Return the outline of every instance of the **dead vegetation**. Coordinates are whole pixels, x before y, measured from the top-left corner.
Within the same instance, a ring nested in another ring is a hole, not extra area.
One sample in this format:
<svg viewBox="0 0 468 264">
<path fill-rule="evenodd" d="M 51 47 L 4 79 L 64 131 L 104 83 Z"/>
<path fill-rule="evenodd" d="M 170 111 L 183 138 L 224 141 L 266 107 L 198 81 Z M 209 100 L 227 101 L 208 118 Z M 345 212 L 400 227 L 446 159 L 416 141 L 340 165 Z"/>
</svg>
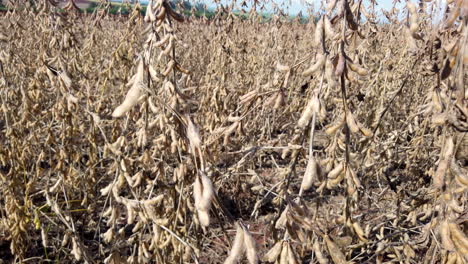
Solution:
<svg viewBox="0 0 468 264">
<path fill-rule="evenodd" d="M 94 14 L 82 15 L 70 0 L 62 13 L 52 1 L 9 1 L 9 11 L 0 19 L 0 226 L 0 256 L 4 263 L 260 263 L 466 263 L 468 259 L 468 167 L 467 118 L 468 0 L 449 1 L 441 22 L 433 23 L 438 1 L 408 2 L 405 8 L 384 13 L 390 24 L 381 24 L 372 5 L 367 9 L 361 1 L 341 0 L 328 1 L 315 22 L 303 24 L 276 14 L 267 24 L 253 8 L 244 20 L 232 12 L 234 6 L 222 8 L 212 20 L 182 17 L 164 0 L 152 0 L 144 17 L 136 4 L 128 17 L 110 16 L 104 0 Z"/>
</svg>

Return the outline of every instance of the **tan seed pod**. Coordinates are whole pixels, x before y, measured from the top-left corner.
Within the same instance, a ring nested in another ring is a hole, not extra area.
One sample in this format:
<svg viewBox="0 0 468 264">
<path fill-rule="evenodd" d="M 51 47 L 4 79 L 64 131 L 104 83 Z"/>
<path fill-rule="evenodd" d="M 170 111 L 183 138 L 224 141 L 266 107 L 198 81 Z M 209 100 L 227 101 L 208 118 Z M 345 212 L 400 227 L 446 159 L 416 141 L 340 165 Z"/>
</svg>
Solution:
<svg viewBox="0 0 468 264">
<path fill-rule="evenodd" d="M 303 112 L 298 122 L 298 127 L 300 128 L 304 128 L 309 125 L 311 119 L 314 113 L 318 113 L 320 108 L 320 102 L 317 96 L 317 95 L 314 94 L 310 99 Z"/>
<path fill-rule="evenodd" d="M 326 61 L 325 72 L 325 76 L 328 83 L 329 88 L 331 89 L 337 86 L 337 82 L 335 78 L 333 67 L 333 64 L 331 60 L 327 58 Z"/>
<path fill-rule="evenodd" d="M 446 144 L 445 146 L 444 157 L 447 159 L 451 159 L 453 155 L 454 151 L 454 142 L 452 137 L 448 137 L 445 144 Z"/>
<path fill-rule="evenodd" d="M 249 231 L 245 228 L 244 229 L 244 242 L 246 250 L 246 255 L 248 260 L 250 264 L 257 264 L 259 261 L 257 250 L 256 242 L 255 240 Z"/>
<path fill-rule="evenodd" d="M 62 240 L 61 245 L 62 247 L 66 247 L 66 246 L 68 243 L 70 239 L 70 235 L 69 232 L 65 232 L 65 234 Z"/>
<path fill-rule="evenodd" d="M 224 264 L 236 264 L 241 257 L 245 249 L 244 236 L 244 232 L 242 228 L 239 223 L 236 223 L 236 235 L 233 242 L 231 251 L 230 252 L 228 257 L 225 261 Z"/>
<path fill-rule="evenodd" d="M 431 91 L 432 105 L 434 107 L 435 111 L 440 112 L 443 110 L 443 106 L 438 93 L 436 90 Z"/>
<path fill-rule="evenodd" d="M 301 191 L 306 191 L 310 189 L 318 177 L 318 165 L 314 157 L 312 156 L 311 156 L 308 161 L 308 162 L 303 178 L 301 185 Z"/>
<path fill-rule="evenodd" d="M 258 94 L 258 93 L 255 89 L 254 91 L 248 92 L 248 93 L 244 95 L 239 98 L 240 102 L 240 104 L 244 104 L 249 102 L 256 98 L 256 97 Z"/>
<path fill-rule="evenodd" d="M 321 47 L 322 45 L 323 36 L 324 32 L 324 26 L 323 17 L 318 20 L 314 35 L 314 45 L 317 47 Z"/>
<path fill-rule="evenodd" d="M 197 207 L 198 204 L 200 204 L 202 197 L 203 191 L 203 187 L 201 181 L 199 177 L 196 177 L 195 180 L 193 192 L 195 206 Z"/>
<path fill-rule="evenodd" d="M 268 262 L 272 263 L 276 261 L 280 255 L 282 251 L 283 246 L 283 242 L 282 241 L 278 241 L 263 257 L 264 262 Z"/>
<path fill-rule="evenodd" d="M 416 6 L 412 3 L 413 2 L 408 1 L 405 3 L 407 4 L 407 8 L 410 14 L 410 26 L 409 28 L 412 35 L 414 35 L 417 31 L 419 26 L 418 23 L 418 19 Z"/>
<path fill-rule="evenodd" d="M 157 244 L 159 244 L 161 237 L 162 232 L 161 231 L 161 227 L 159 225 L 155 224 L 153 224 L 152 227 L 153 236 L 152 237 L 152 241 Z"/>
<path fill-rule="evenodd" d="M 141 243 L 139 249 L 139 253 L 141 254 L 142 252 L 144 256 L 147 260 L 148 259 L 151 257 L 151 253 L 148 251 L 148 247 L 146 243 Z M 178 248 L 174 245 L 173 243 L 173 247 L 176 248 Z"/>
<path fill-rule="evenodd" d="M 450 164 L 453 157 L 454 146 L 453 139 L 450 137 L 446 139 L 445 143 L 445 147 L 444 151 L 441 155 L 439 163 L 433 179 L 434 186 L 437 188 L 442 188 L 445 183 L 445 176 Z"/>
<path fill-rule="evenodd" d="M 102 196 L 107 196 L 110 192 L 113 186 L 113 183 L 110 183 L 109 185 L 101 189 L 100 192 Z"/>
<path fill-rule="evenodd" d="M 74 256 L 77 261 L 80 261 L 82 257 L 82 252 L 81 250 L 78 246 L 78 244 L 75 237 L 72 237 L 72 251 L 70 253 Z"/>
<path fill-rule="evenodd" d="M 176 70 L 184 74 L 189 75 L 192 73 L 188 70 L 184 68 L 178 63 L 176 63 L 175 66 Z"/>
<path fill-rule="evenodd" d="M 168 55 L 173 51 L 174 45 L 174 37 L 175 36 L 171 35 L 169 41 L 169 42 L 164 49 L 160 54 L 162 57 L 162 55 L 166 56 L 170 56 Z M 175 62 L 173 66 L 175 66 L 178 64 L 176 63 Z"/>
<path fill-rule="evenodd" d="M 360 223 L 354 222 L 352 225 L 353 229 L 358 236 L 360 240 L 366 243 L 368 242 L 368 239 L 366 238 L 363 230 L 359 224 Z"/>
<path fill-rule="evenodd" d="M 308 77 L 312 75 L 315 72 L 320 69 L 324 66 L 326 60 L 324 55 L 319 53 L 320 54 L 317 54 L 315 63 L 311 65 L 308 69 L 305 70 L 302 74 L 303 77 Z"/>
<path fill-rule="evenodd" d="M 275 227 L 277 229 L 282 229 L 286 227 L 287 220 L 287 216 L 289 209 L 289 205 L 287 205 L 284 210 L 281 214 L 277 221 L 276 220 Z"/>
<path fill-rule="evenodd" d="M 156 71 L 151 64 L 150 66 L 149 64 L 149 73 L 152 81 L 155 82 L 160 82 L 161 80 L 158 76 L 157 72 Z"/>
<path fill-rule="evenodd" d="M 464 17 L 466 17 L 464 18 L 468 17 L 468 2 L 466 1 L 460 1 L 462 2 L 461 7 L 461 15 L 459 16 Z"/>
<path fill-rule="evenodd" d="M 356 187 L 353 181 L 350 171 L 351 170 L 347 168 L 346 170 L 345 177 L 347 184 L 346 186 L 348 195 L 351 196 L 356 192 Z"/>
<path fill-rule="evenodd" d="M 126 206 L 127 212 L 127 224 L 129 224 L 130 225 L 134 223 L 135 217 L 135 211 L 134 207 L 132 207 L 128 202 Z"/>
<path fill-rule="evenodd" d="M 328 173 L 327 178 L 330 179 L 334 179 L 338 178 L 339 175 L 343 173 L 344 168 L 344 164 L 341 162 L 334 168 Z"/>
<path fill-rule="evenodd" d="M 466 170 L 462 170 L 457 163 L 453 160 L 452 161 L 450 165 L 450 169 L 452 173 L 453 174 L 455 175 L 455 179 L 458 183 L 460 185 L 465 187 L 466 189 L 468 186 L 468 173 L 466 173 Z"/>
<path fill-rule="evenodd" d="M 409 2 L 407 2 L 407 7 L 409 10 L 410 14 L 414 14 L 417 13 L 417 8 L 413 3 Z M 422 0 L 426 2 L 432 2 L 429 0 Z"/>
<path fill-rule="evenodd" d="M 173 236 L 167 235 L 165 240 L 162 243 L 158 244 L 158 248 L 162 249 L 166 247 L 171 243 L 172 237 Z"/>
<path fill-rule="evenodd" d="M 367 137 L 371 137 L 373 136 L 373 132 L 368 128 L 364 127 L 360 125 L 360 132 L 361 132 L 363 136 Z"/>
<path fill-rule="evenodd" d="M 144 206 L 155 206 L 160 205 L 162 201 L 163 201 L 165 196 L 164 194 L 161 194 L 153 198 L 143 201 Z M 140 170 L 140 172 L 135 175 L 135 176 L 139 175 L 143 176 L 143 174 Z"/>
<path fill-rule="evenodd" d="M 327 16 L 324 16 L 324 27 L 326 36 L 330 37 L 328 38 L 333 38 L 335 35 L 335 31 L 334 33 L 333 27 L 330 21 Z"/>
<path fill-rule="evenodd" d="M 72 82 L 71 78 L 68 75 L 65 71 L 61 71 L 63 72 L 60 72 L 59 76 L 60 78 L 64 84 L 66 88 L 71 88 Z"/>
<path fill-rule="evenodd" d="M 339 173 L 337 177 L 333 179 L 329 179 L 325 182 L 328 189 L 330 189 L 334 187 L 340 183 L 345 177 L 345 175 L 344 170 Z"/>
<path fill-rule="evenodd" d="M 146 9 L 144 20 L 146 22 L 150 22 L 150 21 L 152 22 L 156 20 L 156 18 L 153 12 L 152 7 L 152 1 L 149 1 Z"/>
<path fill-rule="evenodd" d="M 351 63 L 352 62 L 347 62 L 347 64 L 349 68 L 350 69 L 354 72 L 355 72 L 361 76 L 366 76 L 368 74 L 368 70 L 366 70 L 366 69 L 362 67 L 357 64 Z"/>
<path fill-rule="evenodd" d="M 447 204 L 450 208 L 451 209 L 455 212 L 460 213 L 458 214 L 463 214 L 464 210 L 464 208 L 461 204 L 460 206 L 455 199 L 451 199 Z"/>
<path fill-rule="evenodd" d="M 349 176 L 350 176 L 354 185 L 359 188 L 362 187 L 361 183 L 354 170 L 349 166 L 347 168 L 347 172 L 349 172 Z"/>
<path fill-rule="evenodd" d="M 288 251 L 288 264 L 298 264 L 298 262 L 290 244 L 291 243 L 287 243 Z"/>
<path fill-rule="evenodd" d="M 273 108 L 273 109 L 277 110 L 281 108 L 280 107 L 284 105 L 285 103 L 284 95 L 282 91 L 279 91 L 277 95 L 275 101 Z"/>
<path fill-rule="evenodd" d="M 45 228 L 41 228 L 41 232 L 42 246 L 43 244 L 44 248 L 47 248 L 48 246 L 48 241 L 49 243 L 48 236 L 47 232 Z"/>
<path fill-rule="evenodd" d="M 148 99 L 148 103 L 149 109 L 150 109 L 152 113 L 157 114 L 159 113 L 158 109 L 151 98 L 150 96 Z M 158 116 L 157 119 L 156 119 L 153 121 L 157 123 L 161 122 L 161 120 L 160 116 Z"/>
<path fill-rule="evenodd" d="M 105 243 L 109 243 L 114 239 L 115 235 L 114 228 L 109 228 L 108 231 L 106 231 L 103 235 L 102 233 L 103 240 Z"/>
<path fill-rule="evenodd" d="M 187 121 L 187 136 L 191 145 L 193 149 L 199 149 L 201 146 L 201 137 L 199 131 L 199 130 L 192 121 L 190 117 L 187 115 L 185 117 Z"/>
<path fill-rule="evenodd" d="M 169 33 L 173 33 L 174 31 L 174 30 L 170 24 L 164 23 L 163 26 L 165 30 Z M 174 37 L 177 37 L 175 34 Z"/>
<path fill-rule="evenodd" d="M 325 235 L 324 237 L 328 250 L 329 253 L 332 258 L 332 259 L 335 264 L 345 264 L 347 263 L 346 259 L 344 255 L 341 251 L 339 247 L 330 239 L 328 235 Z"/>
<path fill-rule="evenodd" d="M 457 264 L 457 253 L 455 252 L 449 252 L 447 259 L 448 260 L 444 263 L 447 264 Z"/>
<path fill-rule="evenodd" d="M 407 46 L 409 52 L 417 52 L 418 47 L 417 43 L 415 39 L 412 35 L 409 29 L 405 27 L 404 30 L 405 37 L 408 45 Z"/>
<path fill-rule="evenodd" d="M 227 146 L 229 142 L 229 138 L 234 131 L 240 126 L 240 121 L 236 122 L 235 122 L 227 128 L 227 129 L 224 133 L 224 143 L 223 141 L 224 146 Z"/>
<path fill-rule="evenodd" d="M 116 108 L 112 114 L 113 117 L 121 117 L 130 110 L 133 106 L 137 104 L 139 98 L 140 98 L 142 90 L 144 90 L 145 86 L 143 78 L 144 76 L 144 70 L 143 60 L 141 60 L 139 64 L 135 79 L 133 84 L 131 88 L 128 92 L 123 103 Z"/>
<path fill-rule="evenodd" d="M 184 249 L 183 260 L 185 263 L 190 262 L 192 258 L 193 250 L 190 246 L 185 246 Z"/>
<path fill-rule="evenodd" d="M 349 128 L 352 133 L 356 133 L 360 132 L 360 129 L 353 115 L 349 110 L 346 115 L 346 122 Z"/>
<path fill-rule="evenodd" d="M 468 262 L 468 258 L 467 254 L 466 254 L 462 256 L 460 255 L 462 254 L 456 254 L 457 258 L 457 264 L 466 264 L 467 260 Z"/>
<path fill-rule="evenodd" d="M 290 153 L 291 151 L 291 149 L 289 148 L 284 148 L 282 151 L 281 157 L 282 159 L 286 159 Z"/>
<path fill-rule="evenodd" d="M 420 39 L 420 37 L 417 33 L 417 32 L 419 28 L 418 22 L 418 18 L 417 15 L 412 15 L 410 18 L 410 25 L 409 30 L 412 36 L 417 39 Z"/>
<path fill-rule="evenodd" d="M 290 71 L 290 67 L 286 65 L 282 65 L 279 61 L 277 61 L 276 66 L 276 70 L 280 71 L 281 72 L 286 72 Z"/>
<path fill-rule="evenodd" d="M 197 211 L 198 217 L 198 219 L 200 223 L 200 225 L 205 227 L 209 226 L 210 222 L 210 217 L 208 211 L 203 210 L 199 210 Z"/>
<path fill-rule="evenodd" d="M 53 37 L 49 43 L 49 47 L 51 47 L 51 48 L 55 46 L 57 43 L 57 38 L 55 37 Z M 9 39 L 5 36 L 1 35 L 3 36 L 0 36 L 0 40 L 4 41 L 8 41 Z"/>
<path fill-rule="evenodd" d="M 336 65 L 334 74 L 338 77 L 342 75 L 344 71 L 346 65 L 346 61 L 344 56 L 343 53 L 340 53 L 338 56 L 338 60 L 337 65 Z"/>
<path fill-rule="evenodd" d="M 141 148 L 145 146 L 146 146 L 147 142 L 147 135 L 146 130 L 147 129 L 143 128 L 137 133 L 137 146 Z"/>
<path fill-rule="evenodd" d="M 464 256 L 468 256 L 468 239 L 466 235 L 463 232 L 458 225 L 452 222 L 448 222 L 448 226 L 452 240 L 459 253 Z"/>
<path fill-rule="evenodd" d="M 119 207 L 113 207 L 111 212 L 111 216 L 109 218 L 108 222 L 108 226 L 110 226 L 118 220 L 116 219 L 120 216 L 120 212 L 118 208 Z"/>
<path fill-rule="evenodd" d="M 328 135 L 333 135 L 344 125 L 344 121 L 343 119 L 338 122 L 329 126 L 325 129 L 325 133 Z"/>
<path fill-rule="evenodd" d="M 270 107 L 275 104 L 276 101 L 279 94 L 280 93 L 275 93 L 272 95 L 266 100 L 265 105 L 266 106 Z M 231 120 L 230 122 L 232 122 Z"/>
<path fill-rule="evenodd" d="M 459 45 L 459 41 L 460 40 L 456 39 L 449 42 L 448 42 L 444 45 L 442 47 L 446 53 L 447 52 L 451 56 L 453 57 L 454 55 L 455 57 L 458 52 Z"/>
<path fill-rule="evenodd" d="M 167 64 L 166 69 L 162 74 L 164 77 L 167 77 L 172 70 L 176 64 L 174 60 L 172 60 Z"/>
<path fill-rule="evenodd" d="M 289 248 L 287 244 L 283 243 L 282 250 L 281 252 L 279 264 L 288 264 L 289 250 Z"/>
<path fill-rule="evenodd" d="M 174 95 L 176 92 L 174 84 L 170 81 L 166 81 L 164 84 L 164 89 L 168 91 L 171 95 Z M 173 98 L 176 98 L 176 96 L 173 96 Z"/>
<path fill-rule="evenodd" d="M 441 237 L 441 240 L 443 248 L 449 251 L 453 251 L 455 248 L 453 243 L 450 237 L 450 232 L 449 225 L 447 220 L 443 220 L 440 224 L 439 229 L 439 233 Z"/>
<path fill-rule="evenodd" d="M 240 116 L 233 116 L 231 115 L 227 117 L 227 121 L 230 122 L 237 122 L 242 120 L 242 117 Z"/>
<path fill-rule="evenodd" d="M 317 260 L 319 263 L 320 264 L 328 264 L 328 259 L 324 257 L 321 249 L 319 244 L 317 240 L 316 240 L 313 245 L 313 250 L 317 259 Z"/>
<path fill-rule="evenodd" d="M 161 21 L 164 20 L 166 13 L 166 9 L 165 7 L 161 7 L 159 11 L 156 16 L 156 19 Z"/>
<path fill-rule="evenodd" d="M 211 202 L 214 197 L 214 193 L 215 194 L 213 185 L 210 179 L 209 179 L 203 172 L 201 178 L 203 189 L 203 190 L 200 202 L 199 201 L 198 206 L 196 203 L 197 208 L 208 211 L 209 210 L 211 206 Z"/>
<path fill-rule="evenodd" d="M 463 64 L 468 65 L 468 49 L 467 45 L 465 45 L 464 50 L 462 54 L 463 54 Z M 467 12 L 468 14 L 468 3 L 466 8 Z"/>
</svg>

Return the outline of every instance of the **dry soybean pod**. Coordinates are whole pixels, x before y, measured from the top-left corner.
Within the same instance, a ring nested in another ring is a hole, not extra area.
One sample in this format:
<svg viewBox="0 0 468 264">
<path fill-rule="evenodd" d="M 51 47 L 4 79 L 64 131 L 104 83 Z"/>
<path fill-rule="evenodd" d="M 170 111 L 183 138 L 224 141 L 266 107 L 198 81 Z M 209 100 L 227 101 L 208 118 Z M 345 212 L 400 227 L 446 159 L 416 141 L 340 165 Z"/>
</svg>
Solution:
<svg viewBox="0 0 468 264">
<path fill-rule="evenodd" d="M 128 92 L 124 101 L 124 102 L 115 109 L 112 114 L 113 117 L 120 117 L 122 116 L 130 110 L 133 106 L 137 104 L 138 100 L 141 95 L 141 92 L 145 87 L 143 79 L 144 70 L 142 69 L 144 68 L 143 64 L 143 60 L 141 60 L 139 64 L 135 79 L 133 84 L 131 88 Z"/>
<path fill-rule="evenodd" d="M 305 70 L 302 74 L 303 77 L 308 77 L 310 76 L 317 71 L 322 68 L 325 63 L 325 57 L 323 54 L 319 53 L 316 57 L 316 62 L 309 67 L 309 68 Z"/>
<path fill-rule="evenodd" d="M 283 243 L 282 241 L 278 241 L 263 257 L 263 259 L 264 261 L 272 263 L 276 261 L 280 255 L 282 251 L 283 245 L 282 247 Z"/>
<path fill-rule="evenodd" d="M 246 250 L 246 255 L 249 262 L 249 264 L 257 264 L 259 261 L 257 250 L 257 248 L 255 240 L 251 234 L 247 229 L 246 227 L 243 228 L 244 232 L 244 242 Z"/>
<path fill-rule="evenodd" d="M 301 184 L 301 190 L 299 195 L 301 195 L 302 191 L 306 191 L 310 189 L 312 186 L 314 182 L 318 177 L 318 165 L 312 153 L 310 153 L 311 157 L 309 158 L 305 173 L 304 172 L 303 180 Z"/>
<path fill-rule="evenodd" d="M 231 251 L 230 252 L 228 257 L 225 261 L 224 264 L 236 264 L 242 255 L 245 249 L 244 236 L 244 232 L 242 228 L 239 223 L 236 222 L 235 227 L 236 225 L 236 235 L 233 242 Z"/>
<path fill-rule="evenodd" d="M 305 108 L 298 122 L 298 127 L 300 128 L 304 128 L 309 125 L 311 119 L 314 113 L 318 113 L 319 111 L 320 106 L 320 102 L 317 95 L 313 94 Z"/>
</svg>

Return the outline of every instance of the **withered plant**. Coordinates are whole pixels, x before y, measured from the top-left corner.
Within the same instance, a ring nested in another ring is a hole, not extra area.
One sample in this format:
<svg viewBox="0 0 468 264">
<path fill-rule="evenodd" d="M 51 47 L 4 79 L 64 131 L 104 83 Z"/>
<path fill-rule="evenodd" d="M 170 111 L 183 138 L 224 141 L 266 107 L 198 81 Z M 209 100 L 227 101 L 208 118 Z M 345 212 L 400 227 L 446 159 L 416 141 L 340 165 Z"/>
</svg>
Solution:
<svg viewBox="0 0 468 264">
<path fill-rule="evenodd" d="M 468 53 L 468 1 L 395 1 L 392 10 L 381 11 L 377 1 L 347 0 L 324 1 L 302 12 L 308 16 L 291 19 L 278 3 L 256 1 L 217 3 L 212 16 L 201 15 L 196 4 L 191 10 L 167 0 L 150 0 L 147 6 L 123 1 L 117 14 L 112 13 L 115 3 L 100 0 L 91 14 L 80 9 L 81 0 L 2 1 L 6 10 L 0 16 L 0 263 L 291 263 L 466 263 L 468 259 L 468 103 L 467 77 Z M 271 17 L 264 16 L 265 6 L 273 6 Z"/>
</svg>

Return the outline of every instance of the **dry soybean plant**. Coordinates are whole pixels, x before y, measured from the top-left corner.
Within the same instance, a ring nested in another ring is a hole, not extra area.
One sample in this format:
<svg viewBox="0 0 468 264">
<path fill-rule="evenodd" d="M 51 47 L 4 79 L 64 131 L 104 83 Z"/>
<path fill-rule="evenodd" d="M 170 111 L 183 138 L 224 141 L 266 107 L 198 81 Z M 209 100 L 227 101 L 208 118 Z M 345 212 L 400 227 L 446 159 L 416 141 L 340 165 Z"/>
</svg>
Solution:
<svg viewBox="0 0 468 264">
<path fill-rule="evenodd" d="M 0 255 L 0 263 L 280 263 L 466 263 L 468 259 L 468 92 L 466 88 L 468 57 L 468 1 L 394 1 L 393 9 L 381 11 L 377 1 L 347 0 L 324 1 L 307 10 L 308 17 L 291 18 L 275 2 L 238 2 L 220 3 L 200 17 L 198 11 L 167 0 L 150 0 L 146 6 L 123 1 L 117 14 L 112 13 L 115 3 L 99 0 L 92 14 L 80 10 L 80 0 L 3 1 L 6 11 L 0 14 Z"/>
</svg>

